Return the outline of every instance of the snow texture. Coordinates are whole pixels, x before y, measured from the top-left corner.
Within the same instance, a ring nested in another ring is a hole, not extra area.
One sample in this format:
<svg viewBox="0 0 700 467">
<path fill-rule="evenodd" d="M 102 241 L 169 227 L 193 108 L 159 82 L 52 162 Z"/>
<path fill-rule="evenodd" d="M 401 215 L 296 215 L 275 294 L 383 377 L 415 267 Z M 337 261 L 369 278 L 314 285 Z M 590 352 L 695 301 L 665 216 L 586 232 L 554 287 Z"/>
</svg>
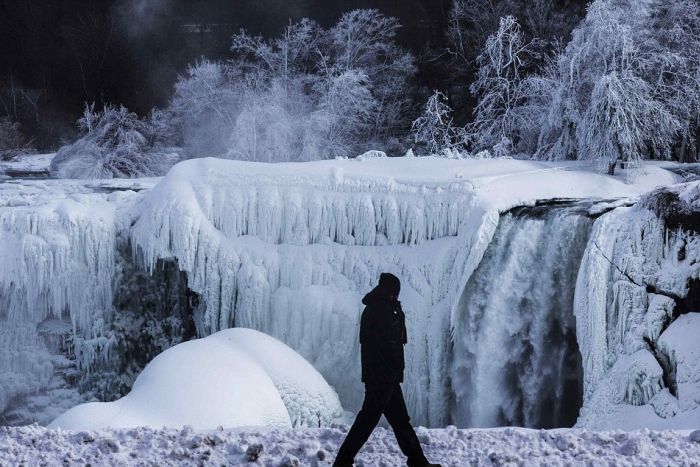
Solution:
<svg viewBox="0 0 700 467">
<path fill-rule="evenodd" d="M 345 427 L 253 430 L 218 430 L 199 432 L 187 427 L 181 430 L 142 428 L 126 430 L 77 431 L 50 430 L 34 425 L 20 428 L 0 427 L 0 464 L 15 465 L 148 465 L 171 466 L 220 465 L 307 466 L 330 466 L 346 431 Z M 533 430 L 512 428 L 481 430 L 464 430 L 449 427 L 442 429 L 416 429 L 428 459 L 448 467 L 461 467 L 467 465 L 510 465 L 555 466 L 613 465 L 619 466 L 660 465 L 695 466 L 700 458 L 700 432 L 654 431 L 645 430 L 632 432 L 610 431 L 597 432 L 582 430 Z M 391 431 L 378 427 L 355 460 L 358 466 L 396 466 L 405 462 Z"/>
<path fill-rule="evenodd" d="M 238 328 L 225 330 L 205 338 L 182 343 L 165 351 L 148 364 L 136 380 L 130 393 L 117 401 L 104 403 L 96 402 L 76 406 L 52 422 L 48 427 L 87 430 L 144 426 L 157 427 L 165 426 L 178 428 L 189 425 L 197 429 L 213 429 L 219 426 L 230 428 L 244 426 L 326 426 L 343 413 L 337 396 L 314 368 L 283 343 L 254 330 Z"/>
</svg>

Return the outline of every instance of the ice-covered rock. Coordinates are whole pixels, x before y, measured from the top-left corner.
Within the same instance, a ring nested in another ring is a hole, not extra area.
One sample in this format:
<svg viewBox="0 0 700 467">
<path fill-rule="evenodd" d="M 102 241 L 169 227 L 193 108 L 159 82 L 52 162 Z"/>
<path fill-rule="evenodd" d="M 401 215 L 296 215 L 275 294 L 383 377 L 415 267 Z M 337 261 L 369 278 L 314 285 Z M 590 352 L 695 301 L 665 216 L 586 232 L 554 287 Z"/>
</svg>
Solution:
<svg viewBox="0 0 700 467">
<path fill-rule="evenodd" d="M 177 427 L 190 426 L 196 429 L 214 429 L 219 426 L 227 427 L 250 426 L 321 426 L 329 424 L 343 412 L 334 391 L 311 365 L 283 343 L 254 330 L 238 328 L 225 330 L 208 337 L 179 344 L 162 353 L 149 363 L 136 380 L 130 393 L 117 401 L 104 403 L 96 402 L 76 406 L 52 422 L 49 426 L 77 430 L 144 426 L 157 427 Z"/>
<path fill-rule="evenodd" d="M 658 342 L 659 350 L 667 356 L 669 361 L 673 388 L 679 402 L 680 410 L 685 411 L 700 408 L 700 311 L 679 316 L 662 334 Z"/>
<path fill-rule="evenodd" d="M 699 182 L 691 182 L 668 189 L 657 190 L 632 207 L 619 207 L 596 220 L 579 272 L 575 300 L 577 336 L 583 361 L 584 379 L 584 403 L 578 425 L 592 428 L 692 426 L 690 422 L 700 414 L 697 392 L 700 387 L 700 368 L 696 366 L 697 340 L 690 336 L 700 333 L 696 324 L 697 311 L 692 304 L 698 304 L 697 290 L 691 285 L 700 278 L 700 237 L 693 226 L 700 212 Z M 682 356 L 684 376 L 679 380 L 678 351 Z M 679 384 L 682 378 L 687 383 L 682 400 Z M 671 207 L 664 210 L 665 202 L 671 203 Z"/>
</svg>

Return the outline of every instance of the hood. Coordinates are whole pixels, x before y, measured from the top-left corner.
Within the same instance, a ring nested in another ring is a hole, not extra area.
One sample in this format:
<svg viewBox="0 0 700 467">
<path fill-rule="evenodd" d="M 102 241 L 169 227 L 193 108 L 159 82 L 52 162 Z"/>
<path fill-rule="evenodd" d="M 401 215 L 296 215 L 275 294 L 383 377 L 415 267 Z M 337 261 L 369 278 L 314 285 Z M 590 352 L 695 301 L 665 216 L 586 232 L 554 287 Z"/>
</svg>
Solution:
<svg viewBox="0 0 700 467">
<path fill-rule="evenodd" d="M 398 298 L 400 291 L 400 281 L 397 277 L 390 273 L 381 273 L 378 285 L 373 289 L 362 299 L 362 304 L 367 305 L 378 300 L 385 300 L 392 297 L 396 299 Z"/>
</svg>

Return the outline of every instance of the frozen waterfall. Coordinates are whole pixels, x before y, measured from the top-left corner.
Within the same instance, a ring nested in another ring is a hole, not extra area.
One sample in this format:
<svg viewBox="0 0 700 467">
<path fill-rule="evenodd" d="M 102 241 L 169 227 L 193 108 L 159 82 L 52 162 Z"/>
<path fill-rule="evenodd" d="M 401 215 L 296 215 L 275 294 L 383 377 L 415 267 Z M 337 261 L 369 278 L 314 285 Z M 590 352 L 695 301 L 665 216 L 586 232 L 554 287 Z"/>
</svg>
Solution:
<svg viewBox="0 0 700 467">
<path fill-rule="evenodd" d="M 633 186 L 612 178 L 569 170 L 549 171 L 547 164 L 518 161 L 413 160 L 332 161 L 274 165 L 203 159 L 177 164 L 165 178 L 132 190 L 131 181 L 111 192 L 68 180 L 0 187 L 0 256 L 8 266 L 0 270 L 0 410 L 4 423 L 45 422 L 48 416 L 85 399 L 112 400 L 130 389 L 136 374 L 156 355 L 177 343 L 233 326 L 258 329 L 286 343 L 305 358 L 335 387 L 345 410 L 357 410 L 363 394 L 359 366 L 358 325 L 362 298 L 384 270 L 400 276 L 409 333 L 404 390 L 414 424 L 486 426 L 513 424 L 533 427 L 592 426 L 620 407 L 643 409 L 671 423 L 676 413 L 696 409 L 700 373 L 683 365 L 694 361 L 694 350 L 677 342 L 680 324 L 669 333 L 669 324 L 688 311 L 700 277 L 700 235 L 679 229 L 677 220 L 700 209 L 685 205 L 700 198 L 698 184 L 633 205 Z M 624 200 L 600 204 L 552 200 L 565 195 L 584 200 L 602 193 Z M 666 217 L 646 207 L 680 205 Z"/>
<path fill-rule="evenodd" d="M 517 208 L 501 216 L 501 221 L 481 263 L 470 279 L 459 302 L 453 333 L 452 394 L 452 423 L 464 427 L 488 427 L 510 425 L 533 427 L 573 426 L 581 403 L 581 368 L 576 341 L 573 307 L 574 289 L 578 269 L 592 222 L 582 206 L 555 205 L 550 206 Z"/>
</svg>

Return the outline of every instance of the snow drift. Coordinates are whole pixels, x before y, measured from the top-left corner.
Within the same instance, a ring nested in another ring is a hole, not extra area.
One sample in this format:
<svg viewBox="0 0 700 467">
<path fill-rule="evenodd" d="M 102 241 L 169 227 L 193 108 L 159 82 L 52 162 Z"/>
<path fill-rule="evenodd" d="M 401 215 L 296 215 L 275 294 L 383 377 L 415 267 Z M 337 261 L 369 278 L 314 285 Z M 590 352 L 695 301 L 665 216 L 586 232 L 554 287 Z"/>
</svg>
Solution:
<svg viewBox="0 0 700 467">
<path fill-rule="evenodd" d="M 291 349 L 279 341 L 254 330 L 238 328 L 225 330 L 205 338 L 179 344 L 161 354 L 148 364 L 136 380 L 130 393 L 115 402 L 82 404 L 71 409 L 52 422 L 49 427 L 82 430 L 144 426 L 157 427 L 180 427 L 189 425 L 196 429 L 213 429 L 217 427 L 262 426 L 322 426 L 328 424 L 343 413 L 337 396 L 315 369 Z"/>
</svg>

